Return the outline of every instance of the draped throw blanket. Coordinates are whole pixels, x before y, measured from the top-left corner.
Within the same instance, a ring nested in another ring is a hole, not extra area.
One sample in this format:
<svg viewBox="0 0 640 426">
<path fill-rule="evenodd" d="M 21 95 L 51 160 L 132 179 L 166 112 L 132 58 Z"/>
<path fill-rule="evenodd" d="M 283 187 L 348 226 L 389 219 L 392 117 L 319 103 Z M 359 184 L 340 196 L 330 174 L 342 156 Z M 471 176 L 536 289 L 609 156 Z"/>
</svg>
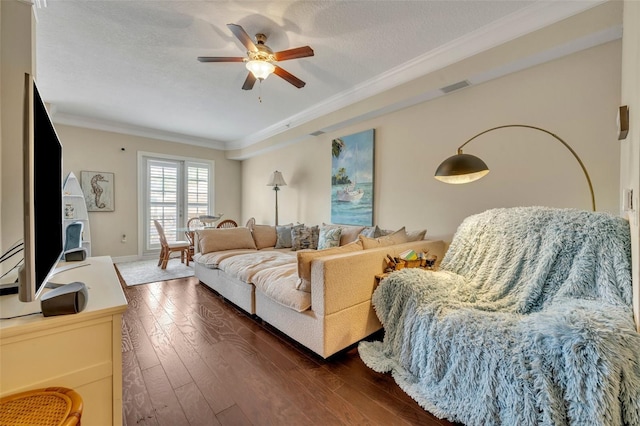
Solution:
<svg viewBox="0 0 640 426">
<path fill-rule="evenodd" d="M 386 330 L 383 342 L 362 342 L 359 346 L 360 356 L 369 367 L 378 372 L 391 372 L 398 385 L 423 407 L 437 416 L 471 425 L 640 425 L 640 337 L 633 324 L 630 240 L 628 222 L 605 213 L 535 207 L 490 210 L 465 219 L 458 229 L 438 272 L 408 269 L 391 274 L 375 291 L 372 299 L 377 314 Z"/>
</svg>

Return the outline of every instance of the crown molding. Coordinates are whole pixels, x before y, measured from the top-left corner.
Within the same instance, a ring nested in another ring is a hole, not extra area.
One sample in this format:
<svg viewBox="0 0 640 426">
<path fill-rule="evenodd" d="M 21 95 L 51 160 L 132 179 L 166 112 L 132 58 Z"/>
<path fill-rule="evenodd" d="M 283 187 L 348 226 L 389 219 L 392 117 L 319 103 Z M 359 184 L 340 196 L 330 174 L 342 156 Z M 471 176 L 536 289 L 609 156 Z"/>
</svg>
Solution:
<svg viewBox="0 0 640 426">
<path fill-rule="evenodd" d="M 248 136 L 234 141 L 226 142 L 105 120 L 58 112 L 52 114 L 55 123 L 173 142 L 227 151 L 241 150 L 328 114 L 448 66 L 592 8 L 606 2 L 606 0 L 584 0 L 580 1 L 566 1 L 536 2 L 521 10 L 389 70 L 346 91 L 337 94 L 322 102 Z M 621 26 L 581 39 L 577 44 L 570 43 L 511 64 L 468 78 L 474 85 L 592 46 L 619 38 L 622 32 Z M 392 112 L 443 95 L 438 92 L 431 91 L 342 122 L 320 129 L 326 132 L 336 130 L 350 124 Z M 305 135 L 272 146 L 268 151 L 301 141 L 311 136 Z M 234 159 L 249 158 L 266 151 L 258 150 L 250 154 L 238 153 Z"/>
<path fill-rule="evenodd" d="M 473 86 L 550 61 L 593 47 L 622 38 L 622 25 L 618 25 L 572 41 L 535 54 L 474 75 L 468 76 L 467 81 Z M 335 123 L 318 130 L 319 134 L 329 133 L 354 124 L 384 115 L 447 95 L 442 89 L 434 89 L 429 91 L 419 93 L 397 102 Z M 243 160 L 268 152 L 273 151 L 314 136 L 311 134 L 289 139 L 279 144 L 274 144 L 263 150 L 258 150 L 248 153 L 240 150 L 227 158 Z"/>
<path fill-rule="evenodd" d="M 385 91 L 505 43 L 570 17 L 606 2 L 606 0 L 589 0 L 581 1 L 537 2 L 519 11 L 426 53 L 332 97 L 310 108 L 244 138 L 225 143 L 226 150 L 236 150 L 245 148 L 298 126 Z"/>
<path fill-rule="evenodd" d="M 219 141 L 166 131 L 105 120 L 92 118 L 59 112 L 55 112 L 52 117 L 54 123 L 117 133 L 148 138 L 192 145 L 208 148 L 221 150 L 225 150 L 225 144 Z M 55 111 L 55 105 L 53 105 L 51 110 Z"/>
</svg>

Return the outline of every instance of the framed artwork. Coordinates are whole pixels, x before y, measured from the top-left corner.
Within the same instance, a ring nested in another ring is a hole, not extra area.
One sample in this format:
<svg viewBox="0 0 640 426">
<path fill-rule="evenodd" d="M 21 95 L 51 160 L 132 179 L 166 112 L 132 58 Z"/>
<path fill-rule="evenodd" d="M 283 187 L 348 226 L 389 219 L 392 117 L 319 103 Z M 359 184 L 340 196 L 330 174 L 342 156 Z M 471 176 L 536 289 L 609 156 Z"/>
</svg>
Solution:
<svg viewBox="0 0 640 426">
<path fill-rule="evenodd" d="M 88 211 L 91 212 L 113 212 L 115 208 L 114 201 L 114 173 L 106 172 L 81 171 L 81 185 Z"/>
<path fill-rule="evenodd" d="M 374 160 L 374 129 L 364 131 L 332 140 L 331 211 L 331 222 L 338 224 L 358 225 L 369 226 L 373 225 Z"/>
</svg>

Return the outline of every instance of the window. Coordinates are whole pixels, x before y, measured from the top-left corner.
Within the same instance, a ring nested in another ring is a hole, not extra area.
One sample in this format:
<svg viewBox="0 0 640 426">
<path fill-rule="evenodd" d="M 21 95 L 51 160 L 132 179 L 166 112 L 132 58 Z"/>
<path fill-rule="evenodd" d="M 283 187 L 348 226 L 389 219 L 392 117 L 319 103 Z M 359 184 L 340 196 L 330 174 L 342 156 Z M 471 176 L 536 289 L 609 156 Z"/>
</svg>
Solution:
<svg viewBox="0 0 640 426">
<path fill-rule="evenodd" d="M 210 168 L 205 164 L 198 164 L 194 163 L 188 165 L 187 172 L 187 214 L 188 218 L 196 217 L 202 215 L 208 214 L 213 211 L 210 207 L 209 187 L 210 175 Z"/>
<path fill-rule="evenodd" d="M 140 169 L 145 171 L 142 174 L 141 193 L 142 218 L 141 225 L 143 245 L 141 254 L 147 254 L 156 251 L 160 248 L 159 238 L 153 220 L 158 220 L 164 229 L 168 241 L 184 240 L 183 231 L 189 218 L 213 212 L 213 185 L 212 180 L 213 163 L 184 158 L 170 157 L 163 157 L 156 154 L 142 154 L 139 158 Z"/>
</svg>

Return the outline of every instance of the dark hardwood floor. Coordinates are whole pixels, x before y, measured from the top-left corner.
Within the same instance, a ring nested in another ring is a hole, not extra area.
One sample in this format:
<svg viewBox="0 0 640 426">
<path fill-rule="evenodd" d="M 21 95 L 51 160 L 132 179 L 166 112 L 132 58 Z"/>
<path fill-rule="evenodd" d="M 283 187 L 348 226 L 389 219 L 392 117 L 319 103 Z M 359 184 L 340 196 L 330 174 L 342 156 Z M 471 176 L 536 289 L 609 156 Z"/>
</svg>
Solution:
<svg viewBox="0 0 640 426">
<path fill-rule="evenodd" d="M 123 319 L 123 419 L 125 425 L 349 425 L 449 425 L 453 423 L 438 419 L 422 409 L 396 385 L 390 375 L 376 373 L 364 365 L 354 347 L 324 360 L 258 320 L 249 316 L 192 277 L 124 288 L 129 304 Z"/>
</svg>

